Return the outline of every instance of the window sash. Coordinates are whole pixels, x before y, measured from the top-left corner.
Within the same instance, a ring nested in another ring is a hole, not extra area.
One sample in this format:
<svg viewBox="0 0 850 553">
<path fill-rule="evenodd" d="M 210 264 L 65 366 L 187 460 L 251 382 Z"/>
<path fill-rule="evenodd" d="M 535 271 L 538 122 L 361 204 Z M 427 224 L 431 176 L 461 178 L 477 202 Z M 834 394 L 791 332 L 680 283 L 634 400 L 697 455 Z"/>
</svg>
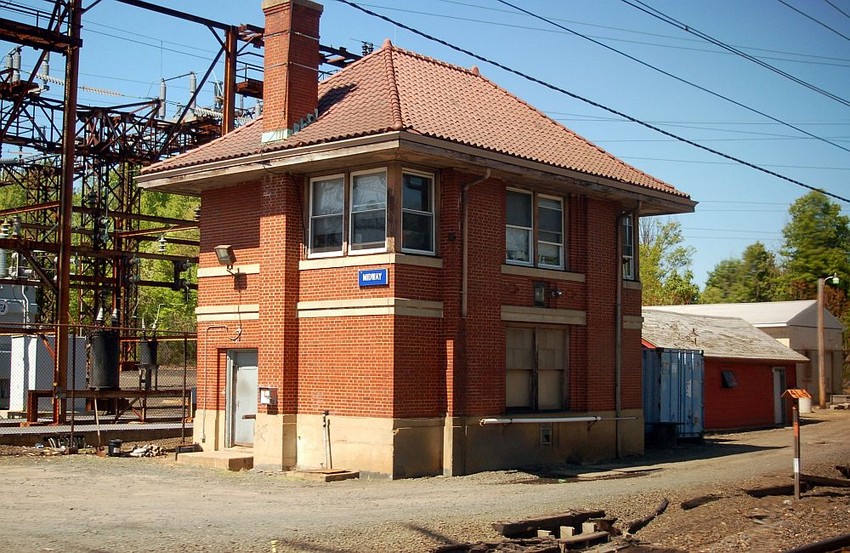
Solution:
<svg viewBox="0 0 850 553">
<path fill-rule="evenodd" d="M 401 246 L 402 251 L 433 254 L 435 250 L 434 183 L 434 176 L 406 171 L 402 174 L 402 213 Z M 420 189 L 414 188 L 417 183 Z"/>
<path fill-rule="evenodd" d="M 319 254 L 337 254 L 343 252 L 344 230 L 343 223 L 345 203 L 344 192 L 344 177 L 339 175 L 310 180 L 310 217 L 309 244 L 308 253 L 312 255 Z"/>
<path fill-rule="evenodd" d="M 509 263 L 533 266 L 534 262 L 533 251 L 533 194 L 526 192 L 508 189 L 506 195 L 506 261 Z"/>
<path fill-rule="evenodd" d="M 622 277 L 626 280 L 636 280 L 635 261 L 635 241 L 633 215 L 629 214 L 623 218 L 622 229 Z"/>
<path fill-rule="evenodd" d="M 351 205 L 349 239 L 350 250 L 373 251 L 384 250 L 386 246 L 387 192 L 387 182 L 386 171 L 371 171 L 362 173 L 353 173 L 351 177 Z"/>
<path fill-rule="evenodd" d="M 538 221 L 537 263 L 540 267 L 560 269 L 564 269 L 564 236 L 563 199 L 540 195 L 537 200 Z"/>
<path fill-rule="evenodd" d="M 565 269 L 564 200 L 561 198 L 512 189 L 506 189 L 506 263 L 539 267 L 549 269 Z"/>
</svg>

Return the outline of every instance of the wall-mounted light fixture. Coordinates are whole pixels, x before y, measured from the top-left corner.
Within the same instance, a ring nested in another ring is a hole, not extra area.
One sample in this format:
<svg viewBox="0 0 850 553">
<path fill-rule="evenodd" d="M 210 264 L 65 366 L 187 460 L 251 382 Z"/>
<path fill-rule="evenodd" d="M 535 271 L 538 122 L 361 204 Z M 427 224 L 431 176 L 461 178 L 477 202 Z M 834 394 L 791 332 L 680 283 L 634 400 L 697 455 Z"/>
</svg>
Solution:
<svg viewBox="0 0 850 553">
<path fill-rule="evenodd" d="M 559 288 L 550 288 L 548 291 L 548 295 L 552 298 L 556 299 L 561 297 L 565 293 Z"/>
<path fill-rule="evenodd" d="M 233 266 L 236 260 L 235 254 L 231 245 L 216 245 L 214 248 L 219 264 L 226 266 L 229 271 Z"/>
<path fill-rule="evenodd" d="M 533 284 L 533 302 L 534 306 L 539 307 L 544 307 L 546 302 L 546 283 L 542 281 L 535 281 Z"/>
</svg>

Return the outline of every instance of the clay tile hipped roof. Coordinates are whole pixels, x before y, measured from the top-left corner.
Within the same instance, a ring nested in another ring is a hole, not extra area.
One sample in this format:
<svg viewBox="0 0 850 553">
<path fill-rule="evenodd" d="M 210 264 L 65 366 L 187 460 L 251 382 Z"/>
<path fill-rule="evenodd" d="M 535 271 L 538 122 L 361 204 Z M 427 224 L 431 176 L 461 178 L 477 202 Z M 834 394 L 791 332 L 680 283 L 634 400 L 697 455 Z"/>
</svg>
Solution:
<svg viewBox="0 0 850 553">
<path fill-rule="evenodd" d="M 204 146 L 149 167 L 144 172 L 148 174 L 265 152 L 277 151 L 394 131 L 405 131 L 574 171 L 687 197 L 671 186 L 629 165 L 586 140 L 472 70 L 449 64 L 398 48 L 387 42 L 382 47 L 319 84 L 319 118 L 287 139 L 261 144 L 262 120 L 258 119 Z"/>
</svg>

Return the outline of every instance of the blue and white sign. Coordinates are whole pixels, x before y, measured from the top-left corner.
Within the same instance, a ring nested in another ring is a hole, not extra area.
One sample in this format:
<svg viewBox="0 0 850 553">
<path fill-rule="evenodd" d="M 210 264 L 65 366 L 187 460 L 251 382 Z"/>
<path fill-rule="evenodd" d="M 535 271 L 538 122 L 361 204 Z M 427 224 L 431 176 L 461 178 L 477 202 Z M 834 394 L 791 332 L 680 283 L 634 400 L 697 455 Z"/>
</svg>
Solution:
<svg viewBox="0 0 850 553">
<path fill-rule="evenodd" d="M 376 286 L 383 286 L 388 285 L 388 269 L 382 268 L 383 269 L 359 270 L 359 287 Z"/>
</svg>

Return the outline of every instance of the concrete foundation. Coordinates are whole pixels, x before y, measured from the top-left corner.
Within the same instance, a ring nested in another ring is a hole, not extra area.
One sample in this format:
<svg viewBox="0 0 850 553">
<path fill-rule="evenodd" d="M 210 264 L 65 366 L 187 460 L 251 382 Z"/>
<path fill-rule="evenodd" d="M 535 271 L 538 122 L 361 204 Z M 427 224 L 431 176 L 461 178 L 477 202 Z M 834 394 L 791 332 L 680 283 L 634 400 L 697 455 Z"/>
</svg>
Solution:
<svg viewBox="0 0 850 553">
<path fill-rule="evenodd" d="M 516 468 L 521 466 L 602 461 L 617 456 L 617 426 L 620 426 L 620 456 L 642 455 L 644 447 L 643 419 L 641 409 L 623 411 L 622 417 L 630 420 L 603 420 L 596 422 L 513 423 L 481 426 L 479 417 L 395 419 L 361 417 L 329 416 L 327 448 L 322 415 L 257 415 L 253 453 L 255 467 L 270 470 L 317 470 L 340 469 L 358 471 L 364 475 L 397 478 L 443 475 L 460 475 L 489 470 Z M 195 419 L 195 440 L 204 451 L 224 450 L 224 413 L 208 411 L 205 423 L 200 410 Z M 597 416 L 607 419 L 615 417 L 613 412 L 550 414 L 546 417 L 564 417 Z M 200 435 L 206 427 L 206 442 L 201 442 Z"/>
</svg>

